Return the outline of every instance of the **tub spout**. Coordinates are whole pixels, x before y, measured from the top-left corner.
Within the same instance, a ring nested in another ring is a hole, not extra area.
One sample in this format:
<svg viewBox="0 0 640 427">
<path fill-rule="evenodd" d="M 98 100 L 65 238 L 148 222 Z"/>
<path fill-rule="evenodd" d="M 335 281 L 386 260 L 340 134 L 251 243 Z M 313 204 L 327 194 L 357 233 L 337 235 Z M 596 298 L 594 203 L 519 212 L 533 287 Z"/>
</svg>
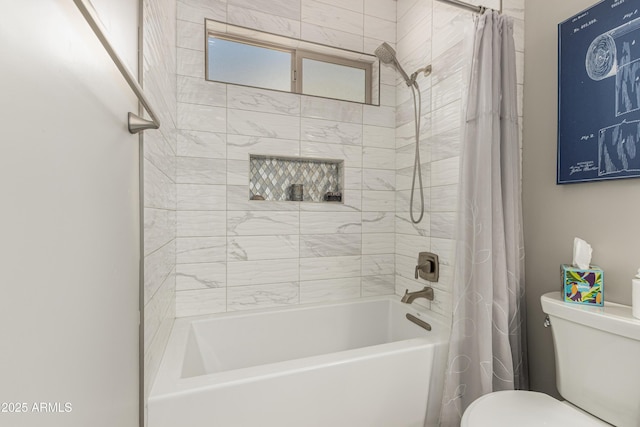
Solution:
<svg viewBox="0 0 640 427">
<path fill-rule="evenodd" d="M 408 292 L 408 289 L 406 290 L 404 295 L 401 300 L 401 302 L 409 304 L 413 302 L 417 298 L 425 298 L 431 301 L 435 300 L 434 299 L 434 292 L 432 287 L 425 286 L 423 290 L 418 291 L 414 292 Z"/>
</svg>

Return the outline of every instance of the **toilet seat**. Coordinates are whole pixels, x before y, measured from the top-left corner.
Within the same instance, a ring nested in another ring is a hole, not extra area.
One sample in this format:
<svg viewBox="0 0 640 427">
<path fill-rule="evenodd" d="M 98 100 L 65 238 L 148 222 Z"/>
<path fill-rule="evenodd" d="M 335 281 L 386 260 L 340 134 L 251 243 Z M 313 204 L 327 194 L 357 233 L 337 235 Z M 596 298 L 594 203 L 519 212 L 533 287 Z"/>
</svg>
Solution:
<svg viewBox="0 0 640 427">
<path fill-rule="evenodd" d="M 550 427 L 602 427 L 610 425 L 573 407 L 542 393 L 526 391 L 503 391 L 487 394 L 474 401 L 463 414 L 461 427 L 537 427 L 541 426 Z"/>
</svg>

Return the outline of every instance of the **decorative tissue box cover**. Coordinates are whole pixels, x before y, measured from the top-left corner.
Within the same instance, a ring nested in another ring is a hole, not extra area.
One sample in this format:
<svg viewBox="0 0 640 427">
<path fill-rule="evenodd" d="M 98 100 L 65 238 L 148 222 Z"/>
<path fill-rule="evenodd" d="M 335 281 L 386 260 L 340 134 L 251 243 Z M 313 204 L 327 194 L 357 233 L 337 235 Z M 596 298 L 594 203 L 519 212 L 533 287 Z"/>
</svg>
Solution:
<svg viewBox="0 0 640 427">
<path fill-rule="evenodd" d="M 574 303 L 598 306 L 602 306 L 604 303 L 603 292 L 604 282 L 602 269 L 593 265 L 588 269 L 581 269 L 563 263 L 561 266 L 564 301 Z"/>
</svg>

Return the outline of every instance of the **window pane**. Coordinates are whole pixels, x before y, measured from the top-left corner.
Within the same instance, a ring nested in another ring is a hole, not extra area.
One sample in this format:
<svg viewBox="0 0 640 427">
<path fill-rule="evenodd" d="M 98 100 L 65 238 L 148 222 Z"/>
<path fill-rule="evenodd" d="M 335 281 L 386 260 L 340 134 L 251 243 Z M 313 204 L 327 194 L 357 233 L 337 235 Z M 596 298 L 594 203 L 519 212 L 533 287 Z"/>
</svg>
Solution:
<svg viewBox="0 0 640 427">
<path fill-rule="evenodd" d="M 302 92 L 306 94 L 346 100 L 364 103 L 366 99 L 365 80 L 365 70 L 348 66 L 335 64 L 326 62 L 303 58 L 302 63 L 303 71 Z"/>
<path fill-rule="evenodd" d="M 217 38 L 209 36 L 208 41 L 208 78 L 212 80 L 291 92 L 291 53 Z"/>
</svg>

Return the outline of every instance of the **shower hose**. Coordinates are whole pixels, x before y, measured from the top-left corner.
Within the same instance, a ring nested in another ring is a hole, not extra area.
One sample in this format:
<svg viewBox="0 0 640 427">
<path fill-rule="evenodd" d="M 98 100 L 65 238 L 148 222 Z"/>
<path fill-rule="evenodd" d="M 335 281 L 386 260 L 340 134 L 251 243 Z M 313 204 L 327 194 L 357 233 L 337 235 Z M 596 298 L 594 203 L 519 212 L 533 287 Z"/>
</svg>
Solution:
<svg viewBox="0 0 640 427">
<path fill-rule="evenodd" d="M 424 215 L 424 197 L 420 156 L 420 138 L 421 102 L 421 93 L 417 82 L 413 80 L 410 86 L 412 91 L 414 105 L 415 127 L 415 155 L 411 190 L 410 197 L 410 217 L 412 222 L 417 224 L 421 221 Z M 416 221 L 413 211 L 413 204 L 416 180 L 416 174 L 418 177 L 420 193 L 421 207 L 420 215 Z"/>
</svg>

